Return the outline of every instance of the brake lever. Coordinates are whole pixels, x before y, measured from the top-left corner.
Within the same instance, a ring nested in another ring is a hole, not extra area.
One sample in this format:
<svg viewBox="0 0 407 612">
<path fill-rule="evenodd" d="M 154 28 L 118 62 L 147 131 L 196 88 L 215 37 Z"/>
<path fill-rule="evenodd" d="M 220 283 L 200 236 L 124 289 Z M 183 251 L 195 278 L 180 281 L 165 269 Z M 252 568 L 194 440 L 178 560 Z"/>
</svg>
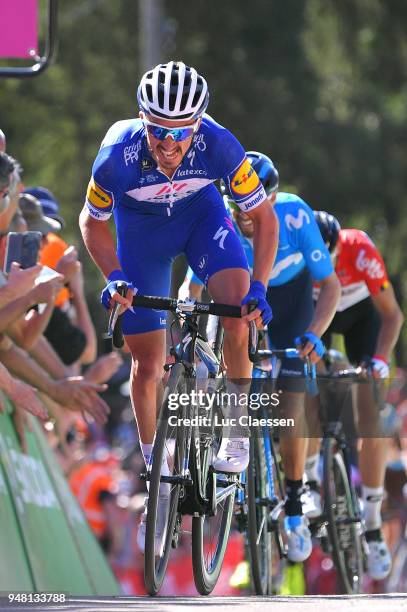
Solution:
<svg viewBox="0 0 407 612">
<path fill-rule="evenodd" d="M 258 332 L 257 327 L 255 321 L 249 321 L 249 357 L 250 361 L 254 362 L 256 361 L 258 342 Z M 257 305 L 257 300 L 251 300 L 248 304 L 248 313 L 252 312 L 256 309 Z"/>
<path fill-rule="evenodd" d="M 304 374 L 306 378 L 306 389 L 310 395 L 315 396 L 319 394 L 318 385 L 316 375 L 316 364 L 312 363 L 308 356 L 304 363 Z"/>
<path fill-rule="evenodd" d="M 121 326 L 121 322 L 119 313 L 121 305 L 119 302 L 116 302 L 110 314 L 109 320 L 108 327 L 107 337 L 112 338 L 112 343 L 114 348 L 122 348 L 124 345 L 124 339 Z M 117 293 L 123 297 L 126 295 L 127 289 L 127 283 L 123 282 L 118 282 L 117 287 Z"/>
</svg>

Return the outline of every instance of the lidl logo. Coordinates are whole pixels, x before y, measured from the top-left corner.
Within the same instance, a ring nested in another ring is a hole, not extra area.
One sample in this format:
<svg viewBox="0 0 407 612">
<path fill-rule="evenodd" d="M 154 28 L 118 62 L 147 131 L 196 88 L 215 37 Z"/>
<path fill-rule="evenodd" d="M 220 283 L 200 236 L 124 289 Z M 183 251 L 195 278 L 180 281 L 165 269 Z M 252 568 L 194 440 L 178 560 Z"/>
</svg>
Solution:
<svg viewBox="0 0 407 612">
<path fill-rule="evenodd" d="M 112 204 L 113 200 L 111 194 L 103 189 L 95 183 L 94 179 L 91 179 L 88 186 L 87 194 L 87 198 L 90 203 L 97 208 L 102 209 L 109 208 Z"/>
<path fill-rule="evenodd" d="M 231 182 L 231 187 L 233 191 L 237 194 L 242 195 L 246 195 L 254 191 L 258 186 L 260 181 L 257 174 L 252 167 L 249 161 L 246 158 L 238 169 Z"/>
</svg>

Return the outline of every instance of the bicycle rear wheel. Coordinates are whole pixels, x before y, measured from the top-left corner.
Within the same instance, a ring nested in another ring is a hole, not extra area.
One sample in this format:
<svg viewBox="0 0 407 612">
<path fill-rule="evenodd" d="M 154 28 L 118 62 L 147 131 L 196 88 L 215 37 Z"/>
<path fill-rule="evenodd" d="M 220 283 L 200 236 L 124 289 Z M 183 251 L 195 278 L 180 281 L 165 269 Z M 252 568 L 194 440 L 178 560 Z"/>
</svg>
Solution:
<svg viewBox="0 0 407 612">
<path fill-rule="evenodd" d="M 247 486 L 247 495 L 248 517 L 247 528 L 248 546 L 254 590 L 257 595 L 266 595 L 272 593 L 272 535 L 269 529 L 269 517 L 270 509 L 268 503 L 269 489 L 267 479 L 267 473 L 264 441 L 262 437 L 253 437 L 250 443 L 250 461 L 248 469 Z"/>
<path fill-rule="evenodd" d="M 157 594 L 162 584 L 165 575 L 172 543 L 176 535 L 175 530 L 181 523 L 178 507 L 178 503 L 184 487 L 181 481 L 170 483 L 170 492 L 166 520 L 165 534 L 162 539 L 163 543 L 158 554 L 156 548 L 156 538 L 159 496 L 161 479 L 161 467 L 166 453 L 170 476 L 181 478 L 185 454 L 185 435 L 183 426 L 169 426 L 168 420 L 170 416 L 182 417 L 181 407 L 176 411 L 169 409 L 169 395 L 173 393 L 182 393 L 185 386 L 184 369 L 182 364 L 177 363 L 172 367 L 170 376 L 164 392 L 163 402 L 158 421 L 152 454 L 152 465 L 149 486 L 146 526 L 145 551 L 145 588 L 151 596 Z"/>
<path fill-rule="evenodd" d="M 325 438 L 323 443 L 324 487 L 324 500 L 325 514 L 328 520 L 327 528 L 332 548 L 333 559 L 338 572 L 339 584 L 342 593 L 349 594 L 362 593 L 363 557 L 361 537 L 362 529 L 358 510 L 355 506 L 356 494 L 352 485 L 349 481 L 342 451 L 338 449 L 336 440 L 332 438 Z"/>
</svg>

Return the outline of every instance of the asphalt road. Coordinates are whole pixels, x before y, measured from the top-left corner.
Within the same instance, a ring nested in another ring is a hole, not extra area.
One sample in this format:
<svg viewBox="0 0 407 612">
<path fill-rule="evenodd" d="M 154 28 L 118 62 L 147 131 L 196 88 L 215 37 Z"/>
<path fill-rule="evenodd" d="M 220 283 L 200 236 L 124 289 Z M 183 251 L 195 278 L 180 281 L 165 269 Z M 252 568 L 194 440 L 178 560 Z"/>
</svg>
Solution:
<svg viewBox="0 0 407 612">
<path fill-rule="evenodd" d="M 7 599 L 0 598 L 0 611 L 9 612 L 35 610 L 42 610 L 94 612 L 124 612 L 130 610 L 156 612 L 184 612 L 191 610 L 201 610 L 206 609 L 210 612 L 231 612 L 237 609 L 242 612 L 261 612 L 265 610 L 272 612 L 369 612 L 398 612 L 402 610 L 407 610 L 407 595 L 397 594 L 385 595 L 329 596 L 277 597 L 264 598 L 260 597 L 198 597 L 150 598 L 146 597 L 88 598 L 71 598 L 64 604 L 45 605 L 41 604 L 29 606 L 23 604 L 9 605 Z"/>
</svg>

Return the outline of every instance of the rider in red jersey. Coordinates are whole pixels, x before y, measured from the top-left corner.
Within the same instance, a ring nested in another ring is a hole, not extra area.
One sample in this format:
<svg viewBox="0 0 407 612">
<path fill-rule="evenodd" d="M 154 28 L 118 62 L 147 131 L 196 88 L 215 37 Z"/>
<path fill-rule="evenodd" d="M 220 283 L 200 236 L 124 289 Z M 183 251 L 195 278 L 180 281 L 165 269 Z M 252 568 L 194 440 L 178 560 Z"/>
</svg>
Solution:
<svg viewBox="0 0 407 612">
<path fill-rule="evenodd" d="M 321 233 L 335 263 L 335 270 L 341 284 L 341 298 L 334 318 L 322 340 L 329 349 L 332 333 L 342 334 L 348 359 L 354 366 L 363 363 L 371 365 L 375 378 L 388 379 L 391 353 L 398 339 L 404 318 L 395 297 L 393 288 L 389 280 L 384 262 L 377 248 L 366 233 L 357 229 L 341 229 L 338 221 L 332 216 L 323 211 L 316 211 L 315 214 Z M 381 533 L 381 508 L 386 460 L 387 438 L 370 436 L 363 437 L 359 457 L 359 466 L 363 483 L 362 490 L 366 539 L 368 544 L 367 567 L 370 576 L 375 579 L 384 579 L 391 570 L 391 558 Z M 362 433 L 374 429 L 378 420 L 378 411 L 371 394 L 370 385 L 359 385 L 357 398 L 359 429 Z M 314 499 L 318 501 L 317 485 L 319 480 L 317 472 L 319 443 L 318 439 L 310 439 L 306 472 L 307 479 L 310 483 Z M 318 286 L 314 291 L 318 295 Z"/>
</svg>

